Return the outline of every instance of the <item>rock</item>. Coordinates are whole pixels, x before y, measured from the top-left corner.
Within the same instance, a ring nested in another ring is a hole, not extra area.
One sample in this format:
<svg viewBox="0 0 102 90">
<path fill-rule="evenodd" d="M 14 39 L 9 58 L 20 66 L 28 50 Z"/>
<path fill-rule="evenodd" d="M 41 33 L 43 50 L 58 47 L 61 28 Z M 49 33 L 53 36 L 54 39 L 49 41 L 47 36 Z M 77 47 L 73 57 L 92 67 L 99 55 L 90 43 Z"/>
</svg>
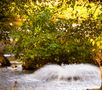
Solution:
<svg viewBox="0 0 102 90">
<path fill-rule="evenodd" d="M 1 67 L 10 66 L 11 64 L 9 60 L 1 53 L 0 54 L 0 65 Z"/>
</svg>

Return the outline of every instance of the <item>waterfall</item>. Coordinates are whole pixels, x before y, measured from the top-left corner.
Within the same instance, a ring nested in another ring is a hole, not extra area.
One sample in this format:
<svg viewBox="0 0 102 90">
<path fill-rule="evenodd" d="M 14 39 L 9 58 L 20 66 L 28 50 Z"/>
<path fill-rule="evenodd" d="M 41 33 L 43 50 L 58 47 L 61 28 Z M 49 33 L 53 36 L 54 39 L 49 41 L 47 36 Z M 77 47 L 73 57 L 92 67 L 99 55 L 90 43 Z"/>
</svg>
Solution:
<svg viewBox="0 0 102 90">
<path fill-rule="evenodd" d="M 22 72 L 21 67 L 22 66 L 17 66 L 16 69 L 12 69 L 12 67 L 8 67 L 5 71 L 3 67 L 0 71 L 0 90 L 15 90 L 13 89 L 20 90 L 86 90 L 90 89 L 93 90 L 95 88 L 100 88 L 101 86 L 101 78 L 100 71 L 99 67 L 93 65 L 87 64 L 72 64 L 66 65 L 68 64 L 63 65 L 59 66 L 61 65 L 51 64 L 53 65 L 46 65 L 36 71 L 32 73 L 27 73 Z"/>
<path fill-rule="evenodd" d="M 77 90 L 89 89 L 96 88 L 100 88 L 101 84 L 101 79 L 100 72 L 99 68 L 93 65 L 87 64 L 73 64 L 67 65 L 68 64 L 60 66 L 58 65 L 46 65 L 40 69 L 34 72 L 34 76 L 33 76 L 35 79 L 48 83 L 44 85 L 50 87 L 51 87 L 52 84 L 54 87 L 54 84 L 57 88 L 57 84 L 60 88 L 61 87 L 65 85 L 65 87 L 66 87 L 70 88 L 66 90 L 72 89 L 70 90 L 76 90 L 77 87 Z M 50 89 L 53 90 L 55 89 Z M 79 88 L 81 89 L 78 89 Z"/>
</svg>

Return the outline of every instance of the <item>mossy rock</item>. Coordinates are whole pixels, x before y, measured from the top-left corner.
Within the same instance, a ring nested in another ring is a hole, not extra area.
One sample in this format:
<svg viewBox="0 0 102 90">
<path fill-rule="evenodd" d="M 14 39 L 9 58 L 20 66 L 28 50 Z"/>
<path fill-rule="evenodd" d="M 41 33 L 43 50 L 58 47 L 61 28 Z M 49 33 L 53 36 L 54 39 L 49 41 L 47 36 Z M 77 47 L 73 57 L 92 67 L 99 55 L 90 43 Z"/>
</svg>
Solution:
<svg viewBox="0 0 102 90">
<path fill-rule="evenodd" d="M 10 66 L 11 64 L 9 60 L 4 56 L 2 56 L 4 55 L 0 53 L 0 62 L 1 66 L 0 64 L 1 67 Z"/>
<path fill-rule="evenodd" d="M 39 59 L 40 60 L 36 59 L 29 59 L 31 58 L 24 60 L 23 64 L 22 65 L 23 69 L 26 70 L 36 70 L 47 64 L 49 64 L 49 60 L 45 60 Z"/>
<path fill-rule="evenodd" d="M 23 70 L 36 70 L 40 68 L 42 66 L 34 63 L 36 62 L 25 62 L 27 63 L 23 63 L 22 66 Z"/>
</svg>

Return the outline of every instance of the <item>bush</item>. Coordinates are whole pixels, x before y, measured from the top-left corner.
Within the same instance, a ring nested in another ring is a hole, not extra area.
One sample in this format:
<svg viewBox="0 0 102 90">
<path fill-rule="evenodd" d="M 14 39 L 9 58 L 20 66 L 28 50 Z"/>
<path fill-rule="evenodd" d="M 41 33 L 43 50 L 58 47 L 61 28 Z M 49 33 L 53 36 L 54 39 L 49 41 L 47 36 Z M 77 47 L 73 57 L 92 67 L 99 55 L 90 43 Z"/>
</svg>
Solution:
<svg viewBox="0 0 102 90">
<path fill-rule="evenodd" d="M 14 42 L 13 48 L 13 53 L 14 53 L 22 60 L 24 68 L 28 69 L 29 68 L 37 68 L 44 65 L 44 64 L 53 63 L 61 64 L 63 63 L 67 64 L 74 63 L 95 63 L 93 60 L 93 47 L 91 42 L 89 41 L 99 36 L 101 32 L 100 30 L 101 30 L 98 26 L 101 21 L 100 22 L 102 12 L 101 9 L 101 4 L 97 3 L 85 3 L 85 5 L 84 6 L 78 2 L 77 1 L 74 3 L 65 3 L 65 5 L 60 5 L 60 3 L 57 4 L 59 5 L 52 5 L 50 1 L 50 4 L 43 3 L 39 3 L 38 5 L 33 4 L 31 5 L 27 5 L 27 11 L 26 9 L 27 14 L 26 16 L 26 20 L 21 27 L 17 28 L 17 30 L 13 32 L 12 31 L 11 37 L 13 38 Z"/>
</svg>

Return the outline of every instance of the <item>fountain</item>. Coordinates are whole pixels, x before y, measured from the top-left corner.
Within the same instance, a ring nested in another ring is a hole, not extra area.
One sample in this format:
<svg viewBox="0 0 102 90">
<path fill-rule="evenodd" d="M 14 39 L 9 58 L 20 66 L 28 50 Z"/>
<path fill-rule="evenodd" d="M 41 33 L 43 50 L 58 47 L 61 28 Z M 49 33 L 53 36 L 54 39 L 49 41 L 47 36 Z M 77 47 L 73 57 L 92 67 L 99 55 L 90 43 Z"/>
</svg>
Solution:
<svg viewBox="0 0 102 90">
<path fill-rule="evenodd" d="M 67 64 L 61 66 L 59 65 L 54 64 L 50 65 L 46 65 L 43 67 L 34 72 L 35 73 L 26 74 L 21 71 L 19 66 L 16 68 L 19 68 L 14 71 L 10 68 L 6 68 L 8 69 L 4 72 L 0 73 L 0 90 L 2 89 L 3 90 L 84 90 L 96 88 L 100 88 L 101 86 L 101 77 L 99 68 L 93 65 L 87 64 L 71 64 L 67 65 Z M 4 88 L 3 86 L 4 84 Z"/>
</svg>

